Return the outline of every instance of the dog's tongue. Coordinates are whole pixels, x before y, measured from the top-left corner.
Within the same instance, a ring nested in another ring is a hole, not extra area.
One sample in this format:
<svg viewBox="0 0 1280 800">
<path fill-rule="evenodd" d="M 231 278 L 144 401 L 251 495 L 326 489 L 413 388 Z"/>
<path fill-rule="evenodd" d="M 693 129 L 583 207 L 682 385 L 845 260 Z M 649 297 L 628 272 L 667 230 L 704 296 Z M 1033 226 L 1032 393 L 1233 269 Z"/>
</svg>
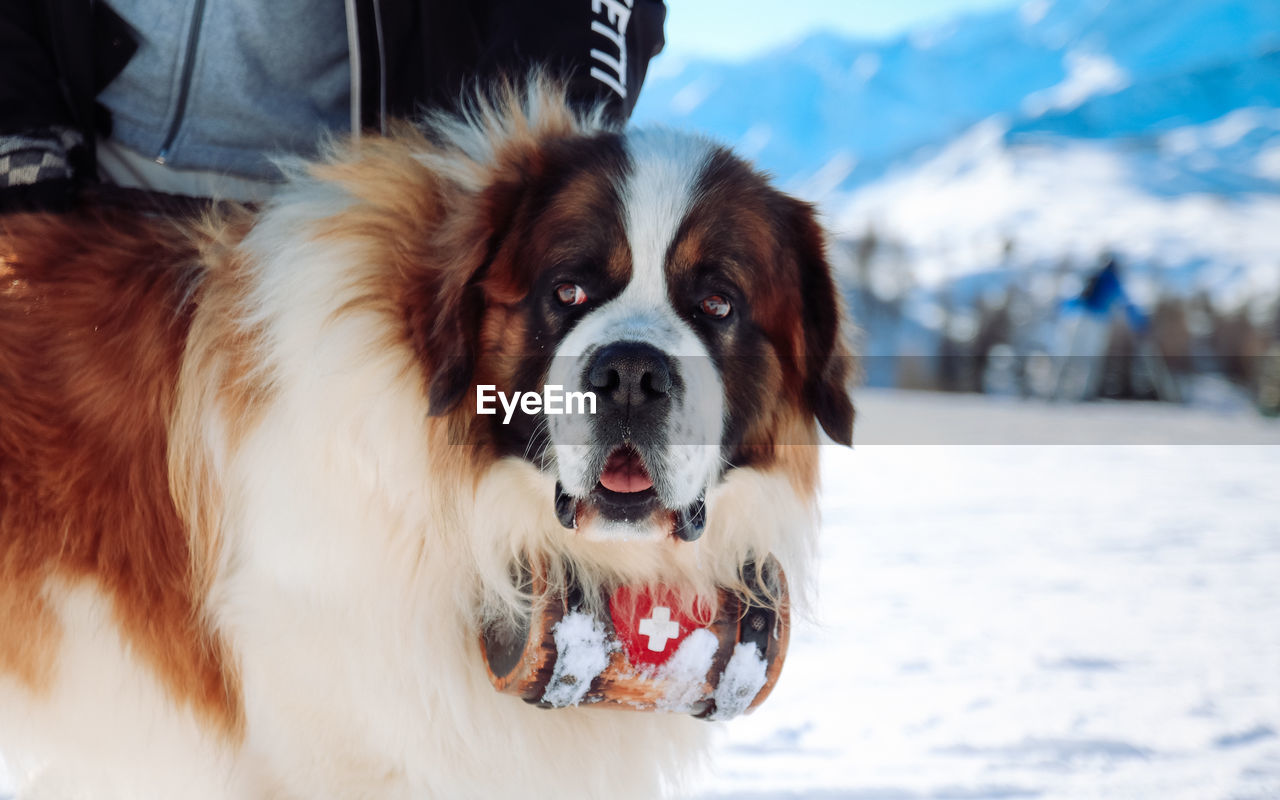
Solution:
<svg viewBox="0 0 1280 800">
<path fill-rule="evenodd" d="M 634 493 L 643 491 L 653 486 L 653 481 L 647 472 L 637 451 L 629 447 L 623 447 L 614 451 L 607 461 L 600 477 L 600 483 L 608 490 L 620 493 Z"/>
</svg>

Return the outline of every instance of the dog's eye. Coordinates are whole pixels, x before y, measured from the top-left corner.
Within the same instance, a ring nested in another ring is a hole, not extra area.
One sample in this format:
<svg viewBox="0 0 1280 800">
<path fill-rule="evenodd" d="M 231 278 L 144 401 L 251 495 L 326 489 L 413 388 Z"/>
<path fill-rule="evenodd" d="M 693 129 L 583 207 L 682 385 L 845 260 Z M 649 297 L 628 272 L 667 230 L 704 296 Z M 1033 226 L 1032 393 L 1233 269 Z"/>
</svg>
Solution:
<svg viewBox="0 0 1280 800">
<path fill-rule="evenodd" d="M 700 302 L 700 310 L 707 315 L 717 319 L 722 319 L 728 316 L 732 310 L 732 306 L 728 300 L 720 295 L 711 295 Z"/>
<path fill-rule="evenodd" d="M 564 306 L 573 306 L 580 305 L 586 302 L 588 298 L 584 289 L 580 286 L 576 284 L 566 282 L 556 286 L 555 292 L 557 300 Z"/>
</svg>

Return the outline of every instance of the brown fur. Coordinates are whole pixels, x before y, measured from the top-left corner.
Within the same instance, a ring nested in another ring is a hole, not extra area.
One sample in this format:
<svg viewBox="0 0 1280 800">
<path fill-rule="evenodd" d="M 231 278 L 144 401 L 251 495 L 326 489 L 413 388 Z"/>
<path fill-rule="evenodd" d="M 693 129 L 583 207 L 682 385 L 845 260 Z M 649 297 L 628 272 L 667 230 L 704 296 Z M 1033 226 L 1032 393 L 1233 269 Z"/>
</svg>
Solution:
<svg viewBox="0 0 1280 800">
<path fill-rule="evenodd" d="M 815 416 L 836 442 L 850 442 L 854 412 L 847 399 L 847 388 L 853 377 L 853 357 L 840 329 L 843 312 L 826 264 L 824 237 L 809 206 L 778 194 L 760 177 L 723 153 L 713 160 L 709 173 L 717 179 L 703 187 L 703 201 L 692 210 L 672 245 L 670 256 L 672 271 L 692 271 L 709 262 L 719 263 L 735 283 L 748 289 L 753 317 L 772 346 L 749 365 L 728 365 L 730 372 L 737 366 L 750 370 L 751 382 L 763 387 L 760 414 L 743 436 L 743 449 L 755 467 L 782 470 L 802 497 L 816 495 L 818 475 L 818 434 Z M 844 406 L 831 411 L 821 404 L 833 397 Z"/>
<path fill-rule="evenodd" d="M 14 675 L 30 689 L 37 692 L 46 690 L 51 677 L 58 642 L 61 635 L 61 625 L 36 587 L 31 582 L 11 580 L 7 578 L 0 585 L 0 610 L 6 612 L 0 618 L 0 671 Z"/>
<path fill-rule="evenodd" d="M 0 598 L 0 667 L 37 688 L 55 656 L 60 637 L 53 613 L 42 597 L 50 582 L 89 583 L 108 598 L 129 646 L 171 692 L 211 725 L 229 735 L 239 731 L 242 715 L 238 684 L 223 642 L 205 626 L 185 527 L 170 495 L 167 423 L 173 411 L 179 366 L 201 275 L 192 241 L 170 227 L 114 213 L 68 217 L 34 216 L 6 218 L 0 231 L 5 257 L 0 300 L 0 530 Z"/>
</svg>

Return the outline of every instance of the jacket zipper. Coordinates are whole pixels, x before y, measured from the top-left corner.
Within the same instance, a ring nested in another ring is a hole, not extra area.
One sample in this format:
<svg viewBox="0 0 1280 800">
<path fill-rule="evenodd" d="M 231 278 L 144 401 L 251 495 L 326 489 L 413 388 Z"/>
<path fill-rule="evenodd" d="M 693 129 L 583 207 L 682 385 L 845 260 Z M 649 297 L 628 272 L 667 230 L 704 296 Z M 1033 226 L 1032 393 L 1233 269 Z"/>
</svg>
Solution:
<svg viewBox="0 0 1280 800">
<path fill-rule="evenodd" d="M 353 139 L 359 139 L 364 126 L 365 113 L 363 92 L 365 76 L 362 67 L 361 41 L 366 35 L 359 22 L 360 13 L 357 7 L 359 0 L 345 0 L 349 54 L 350 76 L 350 123 Z M 387 107 L 386 51 L 380 0 L 372 0 L 369 7 L 372 16 L 373 42 L 365 41 L 377 48 L 378 105 L 377 116 L 380 133 L 386 134 Z"/>
<path fill-rule="evenodd" d="M 350 116 L 351 132 L 353 140 L 358 140 L 361 132 L 361 85 L 362 81 L 358 23 L 356 5 L 355 0 L 345 0 L 349 53 L 350 91 Z"/>
<path fill-rule="evenodd" d="M 195 0 L 192 23 L 189 27 L 186 50 L 186 58 L 184 62 L 175 114 L 155 162 L 162 165 L 166 163 L 170 150 L 184 117 L 189 94 L 190 85 L 194 70 L 198 38 L 202 23 L 205 0 Z"/>
<path fill-rule="evenodd" d="M 384 39 L 380 0 L 373 0 L 373 5 L 379 61 L 379 127 L 381 135 L 386 135 L 387 131 L 387 104 L 386 51 Z"/>
</svg>

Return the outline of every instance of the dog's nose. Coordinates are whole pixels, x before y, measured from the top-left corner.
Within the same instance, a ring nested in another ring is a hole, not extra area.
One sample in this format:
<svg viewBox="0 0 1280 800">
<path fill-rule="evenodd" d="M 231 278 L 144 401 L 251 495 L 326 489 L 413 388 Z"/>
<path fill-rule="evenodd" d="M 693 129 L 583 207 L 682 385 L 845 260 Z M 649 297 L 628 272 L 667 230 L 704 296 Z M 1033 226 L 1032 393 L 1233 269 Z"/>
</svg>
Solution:
<svg viewBox="0 0 1280 800">
<path fill-rule="evenodd" d="M 624 407 L 637 407 L 668 398 L 672 385 L 670 362 L 665 354 L 653 346 L 642 342 L 623 341 L 609 344 L 599 349 L 589 362 L 587 373 L 589 388 L 593 389 L 606 401 Z"/>
</svg>

